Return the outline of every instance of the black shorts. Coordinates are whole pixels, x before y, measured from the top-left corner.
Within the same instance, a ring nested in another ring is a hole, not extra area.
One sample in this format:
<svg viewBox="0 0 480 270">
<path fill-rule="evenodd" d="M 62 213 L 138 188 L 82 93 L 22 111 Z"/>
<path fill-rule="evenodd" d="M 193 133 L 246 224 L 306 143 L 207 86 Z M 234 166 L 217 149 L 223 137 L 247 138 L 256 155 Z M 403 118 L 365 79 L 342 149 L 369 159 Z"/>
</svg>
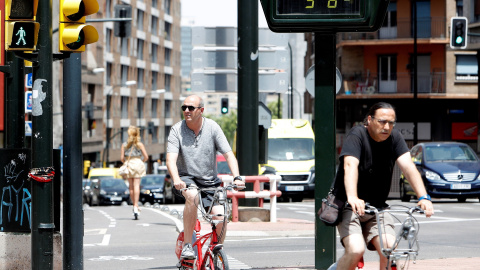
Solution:
<svg viewBox="0 0 480 270">
<path fill-rule="evenodd" d="M 187 187 L 191 186 L 192 184 L 200 188 L 208 188 L 217 187 L 221 185 L 221 180 L 217 179 L 216 180 L 214 185 L 205 185 L 200 183 L 200 181 L 191 176 L 180 176 L 181 180 L 185 182 Z M 202 191 L 201 193 L 202 203 L 204 208 L 207 209 L 212 205 L 212 200 L 214 195 L 214 191 L 212 190 L 208 190 L 210 191 Z M 185 200 L 184 196 L 183 195 L 180 191 L 175 188 L 173 188 L 173 193 L 181 198 Z"/>
</svg>

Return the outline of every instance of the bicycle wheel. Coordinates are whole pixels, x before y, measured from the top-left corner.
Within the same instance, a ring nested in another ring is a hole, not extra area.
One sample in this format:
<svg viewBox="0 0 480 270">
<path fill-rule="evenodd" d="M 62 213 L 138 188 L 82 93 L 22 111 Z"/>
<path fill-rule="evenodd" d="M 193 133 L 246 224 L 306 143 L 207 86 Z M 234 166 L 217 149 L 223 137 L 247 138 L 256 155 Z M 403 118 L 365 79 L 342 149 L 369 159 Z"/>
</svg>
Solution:
<svg viewBox="0 0 480 270">
<path fill-rule="evenodd" d="M 202 269 L 209 270 L 227 270 L 229 269 L 227 256 L 223 250 L 224 249 L 221 249 L 213 251 L 213 253 L 209 252 L 207 252 L 206 256 L 204 259 L 204 267 L 202 267 Z"/>
</svg>

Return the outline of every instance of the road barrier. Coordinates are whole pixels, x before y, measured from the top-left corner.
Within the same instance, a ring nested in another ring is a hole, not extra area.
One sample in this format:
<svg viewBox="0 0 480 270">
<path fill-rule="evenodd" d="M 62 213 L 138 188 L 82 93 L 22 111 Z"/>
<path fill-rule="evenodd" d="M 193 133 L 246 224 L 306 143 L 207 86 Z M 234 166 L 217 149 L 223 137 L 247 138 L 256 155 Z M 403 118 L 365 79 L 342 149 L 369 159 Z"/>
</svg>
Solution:
<svg viewBox="0 0 480 270">
<path fill-rule="evenodd" d="M 242 176 L 242 179 L 247 183 L 253 183 L 253 191 L 227 191 L 227 197 L 232 199 L 232 222 L 238 222 L 238 198 L 259 198 L 259 207 L 263 207 L 263 202 L 264 198 L 270 198 L 270 222 L 276 222 L 276 207 L 277 197 L 281 197 L 282 192 L 277 190 L 277 184 L 281 179 L 281 177 L 276 175 L 266 175 L 262 176 Z M 227 184 L 232 183 L 234 178 L 231 176 L 221 176 L 222 181 Z M 260 184 L 266 182 L 270 182 L 270 190 L 260 190 Z"/>
</svg>

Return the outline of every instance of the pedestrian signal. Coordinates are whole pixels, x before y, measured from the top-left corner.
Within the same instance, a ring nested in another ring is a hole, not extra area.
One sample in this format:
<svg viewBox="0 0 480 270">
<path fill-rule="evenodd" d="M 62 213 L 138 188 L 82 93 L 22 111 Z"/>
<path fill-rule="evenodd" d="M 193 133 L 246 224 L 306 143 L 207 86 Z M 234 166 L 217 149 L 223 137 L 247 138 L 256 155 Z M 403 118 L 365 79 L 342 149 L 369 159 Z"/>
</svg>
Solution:
<svg viewBox="0 0 480 270">
<path fill-rule="evenodd" d="M 85 45 L 98 41 L 98 33 L 94 26 L 86 25 L 86 16 L 96 13 L 100 9 L 97 0 L 60 0 L 60 12 L 59 17 L 60 21 L 59 32 L 59 51 L 81 52 L 85 51 Z"/>
<path fill-rule="evenodd" d="M 38 0 L 5 0 L 5 31 L 6 51 L 31 51 L 36 49 L 36 45 L 38 38 L 38 34 L 40 25 L 35 19 L 38 4 Z"/>
</svg>

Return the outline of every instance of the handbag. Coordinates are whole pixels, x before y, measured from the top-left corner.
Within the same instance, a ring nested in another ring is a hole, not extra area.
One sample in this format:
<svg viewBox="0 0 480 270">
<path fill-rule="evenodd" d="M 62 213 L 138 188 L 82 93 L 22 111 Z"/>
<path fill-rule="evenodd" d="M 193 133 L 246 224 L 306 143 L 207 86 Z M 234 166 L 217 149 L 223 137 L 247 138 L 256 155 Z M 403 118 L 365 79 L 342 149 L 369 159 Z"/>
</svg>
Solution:
<svg viewBox="0 0 480 270">
<path fill-rule="evenodd" d="M 119 168 L 118 173 L 121 174 L 119 175 L 123 177 L 125 176 L 129 173 L 128 162 L 130 160 L 131 154 L 131 150 L 130 153 L 126 162 Z"/>
<path fill-rule="evenodd" d="M 318 211 L 317 215 L 318 215 L 320 220 L 327 226 L 336 226 L 341 222 L 342 218 L 342 212 L 345 205 L 345 200 L 343 200 L 338 196 L 339 192 L 338 191 L 343 187 L 336 185 L 337 178 L 343 179 L 343 175 L 337 174 L 326 197 L 322 199 L 321 207 Z"/>
<path fill-rule="evenodd" d="M 344 206 L 345 202 L 337 198 L 333 192 L 332 188 L 328 194 L 327 194 L 326 198 L 322 199 L 322 203 L 321 207 L 318 212 L 319 219 L 327 226 L 336 226 L 341 222 L 342 218 L 342 213 Z"/>
</svg>

